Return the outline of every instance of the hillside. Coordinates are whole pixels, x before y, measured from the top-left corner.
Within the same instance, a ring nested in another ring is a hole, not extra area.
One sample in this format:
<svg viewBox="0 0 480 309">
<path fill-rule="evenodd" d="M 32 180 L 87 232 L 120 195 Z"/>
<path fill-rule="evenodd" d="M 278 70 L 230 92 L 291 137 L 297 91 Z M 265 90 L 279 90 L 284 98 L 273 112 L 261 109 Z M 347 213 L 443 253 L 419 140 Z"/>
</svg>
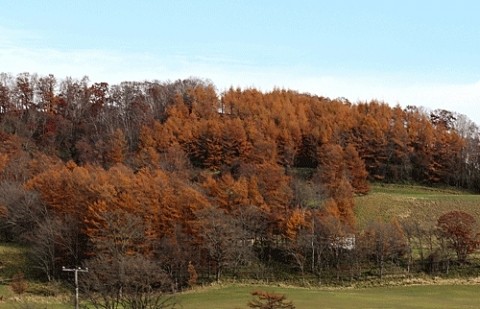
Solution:
<svg viewBox="0 0 480 309">
<path fill-rule="evenodd" d="M 394 218 L 399 219 L 408 219 L 415 220 L 429 226 L 434 226 L 441 215 L 453 210 L 459 210 L 464 211 L 472 215 L 480 222 L 480 195 L 466 192 L 461 190 L 449 189 L 443 189 L 421 186 L 386 184 L 377 184 L 372 186 L 370 193 L 364 196 L 355 197 L 355 214 L 359 228 L 365 227 L 368 223 L 373 221 L 378 218 L 388 221 Z"/>
<path fill-rule="evenodd" d="M 0 92 L 0 241 L 30 247 L 31 264 L 37 280 L 54 281 L 68 279 L 59 265 L 89 267 L 83 283 L 90 291 L 107 293 L 106 298 L 122 293 L 125 302 L 135 302 L 139 289 L 181 289 L 226 278 L 251 279 L 270 281 L 299 280 L 338 282 L 412 273 L 449 274 L 452 266 L 475 265 L 469 258 L 478 244 L 475 234 L 475 217 L 465 212 L 446 213 L 442 234 L 431 226 L 442 212 L 454 209 L 456 204 L 476 201 L 476 197 L 445 191 L 376 185 L 383 183 L 415 183 L 434 186 L 448 186 L 478 192 L 480 188 L 480 156 L 479 129 L 464 116 L 443 110 L 428 111 L 412 106 L 403 108 L 376 101 L 355 103 L 279 89 L 264 93 L 256 89 L 230 89 L 220 94 L 212 83 L 196 79 L 167 82 L 124 82 L 117 85 L 69 78 L 59 81 L 52 75 L 40 76 L 23 73 L 15 77 L 4 73 Z M 468 223 L 460 247 L 452 239 L 460 221 Z M 377 220 L 370 217 L 379 215 L 386 219 L 398 215 L 403 220 Z M 113 290 L 101 290 L 113 281 Z M 416 214 L 417 207 L 432 209 Z M 472 274 L 474 270 L 468 269 L 463 274 Z M 370 195 L 370 183 L 375 183 Z"/>
</svg>

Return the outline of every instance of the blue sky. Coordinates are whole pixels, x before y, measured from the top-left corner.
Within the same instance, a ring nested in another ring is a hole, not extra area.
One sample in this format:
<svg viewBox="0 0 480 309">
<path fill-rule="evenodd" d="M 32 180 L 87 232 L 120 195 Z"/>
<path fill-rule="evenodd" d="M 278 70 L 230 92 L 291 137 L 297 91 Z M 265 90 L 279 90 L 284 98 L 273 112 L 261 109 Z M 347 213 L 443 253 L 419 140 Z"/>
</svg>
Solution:
<svg viewBox="0 0 480 309">
<path fill-rule="evenodd" d="M 378 99 L 392 104 L 424 106 L 431 109 L 442 108 L 463 113 L 480 125 L 480 48 L 480 1 L 325 1 L 249 0 L 157 1 L 149 0 L 44 1 L 0 0 L 0 71 L 16 74 L 25 71 L 42 74 L 52 73 L 59 78 L 70 76 L 80 78 L 87 74 L 92 81 L 104 81 L 115 83 L 125 80 L 173 80 L 192 76 L 209 79 L 222 91 L 232 86 L 255 87 L 265 90 L 280 87 L 332 97 L 346 97 L 352 101 Z"/>
</svg>

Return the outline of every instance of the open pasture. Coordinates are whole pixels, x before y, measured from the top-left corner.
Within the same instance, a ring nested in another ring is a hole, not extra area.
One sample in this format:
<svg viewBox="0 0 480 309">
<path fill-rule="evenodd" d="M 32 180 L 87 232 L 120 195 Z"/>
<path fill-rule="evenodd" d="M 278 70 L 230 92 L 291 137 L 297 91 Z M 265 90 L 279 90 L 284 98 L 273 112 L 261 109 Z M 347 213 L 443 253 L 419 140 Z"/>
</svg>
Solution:
<svg viewBox="0 0 480 309">
<path fill-rule="evenodd" d="M 480 195 L 478 195 L 451 189 L 439 189 L 428 187 L 406 185 L 384 184 L 372 185 L 371 192 L 367 195 L 355 198 L 355 214 L 359 228 L 365 227 L 370 221 L 378 219 L 389 221 L 393 219 L 402 220 L 409 219 L 417 222 L 422 225 L 427 226 L 435 225 L 438 218 L 443 214 L 453 210 L 459 210 L 464 211 L 474 216 L 480 224 Z"/>
<path fill-rule="evenodd" d="M 466 309 L 471 308 L 478 308 L 480 303 L 480 285 L 426 285 L 360 288 L 330 289 L 312 289 L 293 287 L 233 286 L 219 288 L 213 287 L 202 290 L 181 294 L 177 297 L 179 304 L 184 309 L 221 309 L 248 308 L 247 303 L 251 299 L 250 292 L 257 290 L 263 290 L 286 295 L 288 300 L 292 300 L 297 309 L 306 309 L 313 308 L 324 309 L 329 308 L 333 309 L 348 308 L 388 308 L 392 309 L 419 308 L 447 308 L 451 309 L 458 308 Z"/>
</svg>

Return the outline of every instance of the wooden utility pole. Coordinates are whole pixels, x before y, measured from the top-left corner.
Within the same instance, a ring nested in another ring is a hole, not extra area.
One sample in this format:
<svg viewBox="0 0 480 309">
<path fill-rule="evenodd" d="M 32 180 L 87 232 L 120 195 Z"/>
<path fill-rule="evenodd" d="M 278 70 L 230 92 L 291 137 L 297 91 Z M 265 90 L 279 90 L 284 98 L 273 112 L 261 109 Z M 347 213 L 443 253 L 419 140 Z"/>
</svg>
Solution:
<svg viewBox="0 0 480 309">
<path fill-rule="evenodd" d="M 63 266 L 61 271 L 74 272 L 75 278 L 75 309 L 79 309 L 79 297 L 78 278 L 78 272 L 88 272 L 88 268 L 82 269 L 81 267 L 73 268 L 70 269 Z"/>
</svg>

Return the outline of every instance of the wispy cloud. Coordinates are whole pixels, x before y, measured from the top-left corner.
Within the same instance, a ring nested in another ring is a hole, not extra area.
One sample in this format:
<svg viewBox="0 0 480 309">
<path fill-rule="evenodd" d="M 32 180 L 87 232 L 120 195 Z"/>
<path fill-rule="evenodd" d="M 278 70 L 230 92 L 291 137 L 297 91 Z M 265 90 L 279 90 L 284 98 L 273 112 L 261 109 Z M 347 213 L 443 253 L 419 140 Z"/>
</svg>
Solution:
<svg viewBox="0 0 480 309">
<path fill-rule="evenodd" d="M 377 99 L 392 104 L 424 106 L 431 109 L 441 108 L 465 114 L 475 122 L 480 124 L 480 109 L 476 108 L 480 100 L 480 81 L 465 84 L 431 83 L 415 80 L 415 76 L 399 77 L 392 77 L 391 73 L 379 73 L 374 76 L 354 76 L 313 74 L 311 70 L 298 67 L 267 65 L 249 63 L 240 59 L 233 59 L 225 55 L 217 55 L 159 54 L 90 49 L 75 50 L 44 48 L 28 43 L 39 39 L 34 35 L 20 31 L 9 30 L 0 27 L 0 71 L 12 73 L 31 72 L 43 75 L 51 73 L 60 78 L 67 76 L 80 78 L 86 75 L 93 81 L 104 81 L 116 83 L 126 80 L 172 80 L 193 76 L 211 79 L 220 91 L 233 87 L 256 87 L 262 90 L 269 90 L 275 87 L 286 88 L 331 97 L 345 97 L 353 102 Z"/>
</svg>

